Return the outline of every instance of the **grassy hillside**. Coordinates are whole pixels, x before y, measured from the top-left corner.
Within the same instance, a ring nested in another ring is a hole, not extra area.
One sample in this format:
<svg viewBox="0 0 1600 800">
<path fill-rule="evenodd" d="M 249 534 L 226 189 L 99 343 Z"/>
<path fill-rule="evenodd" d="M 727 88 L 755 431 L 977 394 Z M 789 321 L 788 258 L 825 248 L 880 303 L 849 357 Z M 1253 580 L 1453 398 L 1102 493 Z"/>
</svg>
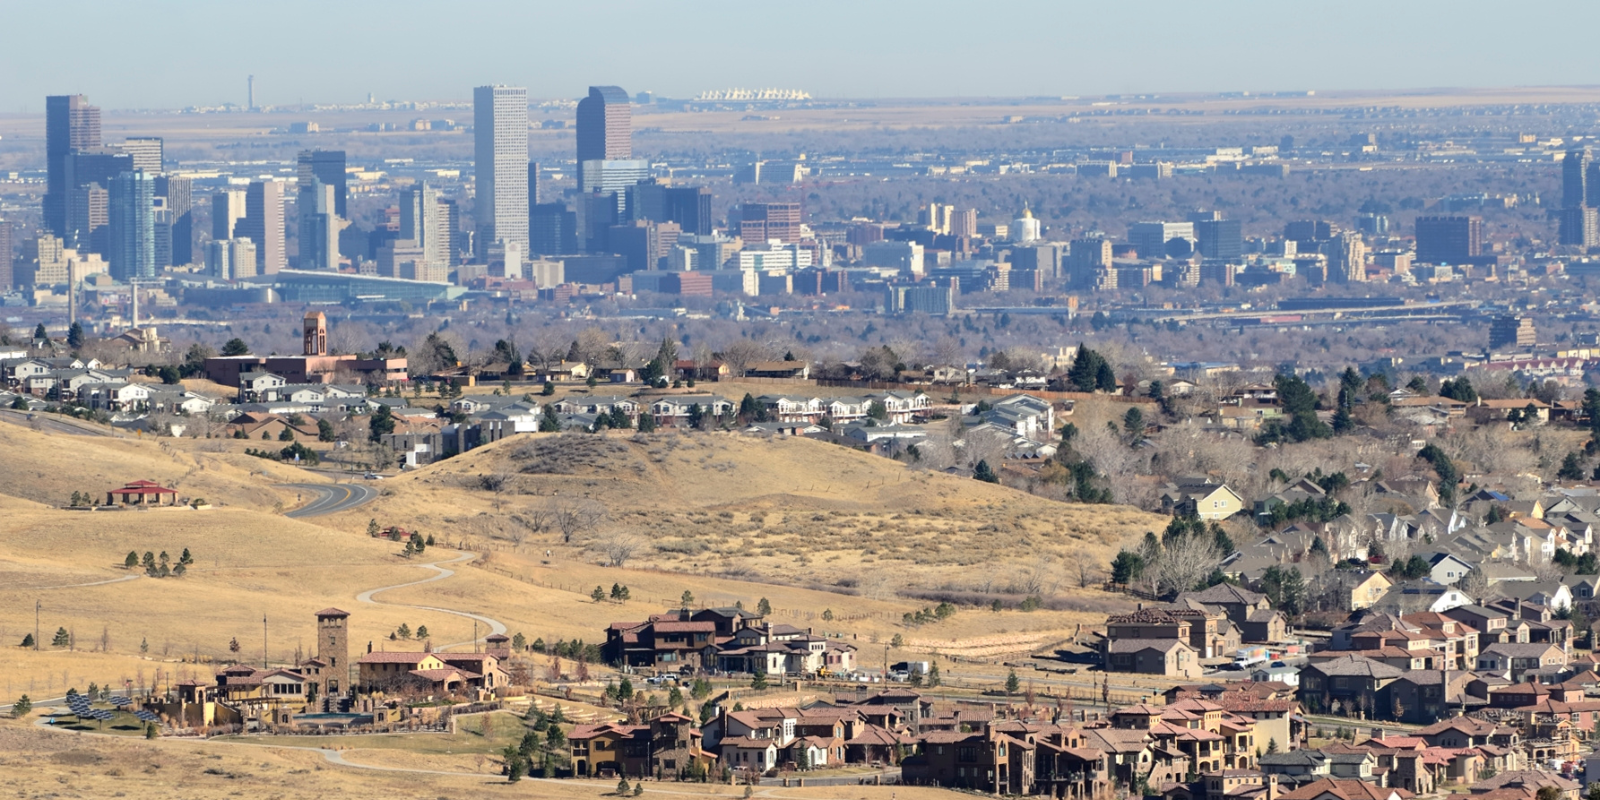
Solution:
<svg viewBox="0 0 1600 800">
<path fill-rule="evenodd" d="M 1124 542 L 1162 524 L 1161 518 L 1129 508 L 1059 503 L 965 477 L 915 470 L 891 460 L 805 439 L 758 439 L 737 434 L 667 434 L 647 436 L 566 434 L 517 437 L 385 482 L 383 498 L 338 522 L 350 530 L 364 526 L 368 518 L 406 523 L 462 541 L 531 553 L 549 551 L 569 560 L 607 561 L 619 538 L 633 551 L 626 565 L 774 583 L 847 589 L 873 598 L 914 590 L 1017 591 L 1064 590 L 1074 582 L 1079 558 L 1100 565 Z M 550 516 L 574 506 L 604 514 L 604 519 L 568 537 Z"/>
<path fill-rule="evenodd" d="M 413 648 L 386 639 L 400 625 L 427 626 L 435 644 L 467 641 L 474 633 L 472 620 L 442 612 L 383 605 L 403 604 L 484 614 L 529 638 L 599 640 L 606 622 L 637 619 L 675 605 L 687 590 L 699 605 L 770 602 L 772 618 L 857 642 L 867 663 L 927 653 L 985 658 L 1038 650 L 1102 620 L 1109 597 L 1075 588 L 1075 560 L 1103 561 L 1120 542 L 1159 525 L 1159 519 L 1126 508 L 1061 504 L 962 477 L 915 471 L 889 460 L 806 440 L 763 440 L 724 434 L 629 436 L 525 435 L 381 483 L 377 501 L 341 515 L 298 521 L 280 515 L 296 498 L 278 483 L 324 480 L 315 474 L 245 456 L 235 441 L 103 439 L 0 428 L 0 644 L 4 696 L 52 696 L 68 686 L 208 676 L 221 660 L 262 658 L 262 616 L 268 617 L 267 652 L 276 663 L 313 650 L 313 611 L 332 605 L 352 612 L 352 647 Z M 71 491 L 99 491 L 134 478 L 152 478 L 218 504 L 213 510 L 74 511 L 57 508 Z M 986 590 L 1013 606 L 1022 594 L 1041 593 L 1055 609 L 994 612 L 969 605 L 950 619 L 907 627 L 901 616 L 936 603 L 936 596 Z M 174 561 L 188 547 L 196 561 L 184 578 L 153 579 L 122 567 L 127 552 L 167 552 Z M 364 535 L 369 518 L 434 535 L 438 545 L 420 559 L 404 559 L 397 544 Z M 438 575 L 421 565 L 461 556 L 452 546 L 480 553 L 477 563 L 451 565 L 452 578 L 384 592 L 373 605 L 356 602 L 361 592 Z M 566 540 L 556 515 L 573 510 L 598 512 Z M 589 593 L 616 583 L 630 587 L 628 603 L 594 602 Z M 37 602 L 44 651 L 16 647 L 33 628 Z M 58 627 L 70 631 L 72 648 L 48 647 Z M 905 647 L 886 654 L 878 649 L 899 634 Z"/>
<path fill-rule="evenodd" d="M 67 506 L 73 491 L 85 492 L 104 502 L 105 491 L 136 479 L 151 479 L 178 490 L 184 498 L 203 498 L 215 504 L 270 510 L 282 503 L 291 508 L 295 502 L 294 493 L 272 488 L 276 482 L 317 482 L 325 479 L 295 468 L 247 455 L 242 451 L 248 446 L 282 447 L 277 443 L 81 436 L 45 432 L 10 424 L 0 426 L 0 494 L 44 505 Z"/>
</svg>

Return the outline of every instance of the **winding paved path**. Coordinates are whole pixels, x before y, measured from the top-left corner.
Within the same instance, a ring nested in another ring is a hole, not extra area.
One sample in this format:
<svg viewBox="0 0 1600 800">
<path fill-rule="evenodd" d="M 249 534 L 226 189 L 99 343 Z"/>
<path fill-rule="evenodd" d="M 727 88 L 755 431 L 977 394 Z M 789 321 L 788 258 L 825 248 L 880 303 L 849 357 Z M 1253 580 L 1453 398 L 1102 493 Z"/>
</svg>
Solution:
<svg viewBox="0 0 1600 800">
<path fill-rule="evenodd" d="M 484 635 L 507 633 L 507 626 L 499 621 L 486 616 L 458 610 L 429 606 L 382 602 L 373 599 L 375 595 L 391 590 L 410 587 L 442 580 L 455 574 L 455 570 L 447 569 L 442 565 L 458 564 L 477 559 L 477 553 L 466 553 L 458 557 L 447 561 L 414 565 L 420 568 L 436 570 L 437 574 L 417 581 L 377 588 L 360 593 L 356 598 L 357 602 L 366 604 L 385 605 L 449 614 L 479 621 L 488 625 L 489 629 Z M 483 638 L 439 645 L 435 649 L 446 650 L 452 647 L 474 644 Z"/>
<path fill-rule="evenodd" d="M 310 518 L 350 510 L 366 503 L 377 497 L 377 491 L 372 487 L 354 483 L 320 484 L 303 483 L 305 484 L 282 484 L 286 488 L 291 488 L 316 495 L 309 503 L 285 514 L 289 518 Z"/>
</svg>

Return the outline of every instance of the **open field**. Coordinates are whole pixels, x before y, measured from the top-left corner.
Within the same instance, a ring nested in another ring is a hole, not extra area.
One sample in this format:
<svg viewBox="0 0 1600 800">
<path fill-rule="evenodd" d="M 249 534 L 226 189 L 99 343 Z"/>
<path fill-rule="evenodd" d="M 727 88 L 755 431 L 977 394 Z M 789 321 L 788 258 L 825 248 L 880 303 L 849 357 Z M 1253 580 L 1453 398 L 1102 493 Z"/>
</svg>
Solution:
<svg viewBox="0 0 1600 800">
<path fill-rule="evenodd" d="M 433 643 L 468 642 L 475 634 L 472 620 L 439 609 L 481 614 L 533 639 L 599 641 L 609 621 L 639 619 L 675 606 L 687 590 L 699 605 L 770 602 L 774 619 L 853 641 L 864 666 L 932 653 L 957 661 L 1005 658 L 1050 648 L 1127 601 L 1075 587 L 1077 558 L 1099 565 L 1123 542 L 1161 525 L 1161 518 L 1124 507 L 1061 504 L 967 478 L 915 470 L 890 460 L 808 440 L 766 440 L 729 434 L 524 435 L 376 484 L 380 497 L 352 511 L 307 520 L 281 517 L 296 501 L 278 482 L 317 480 L 304 471 L 242 455 L 232 440 L 142 440 L 60 436 L 0 425 L 0 473 L 15 494 L 0 496 L 0 659 L 6 667 L 5 696 L 57 697 L 67 686 L 149 684 L 206 676 L 225 660 L 261 661 L 264 616 L 267 655 L 278 664 L 312 652 L 312 612 L 333 605 L 352 612 L 352 648 L 409 649 L 419 646 L 387 638 L 401 625 L 428 627 Z M 39 503 L 75 489 L 102 490 L 135 477 L 152 477 L 221 505 L 208 510 L 67 511 Z M 127 552 L 167 552 L 173 561 L 187 547 L 196 561 L 183 578 L 154 579 L 122 566 Z M 434 536 L 438 546 L 408 561 L 395 543 L 365 536 L 371 519 Z M 565 502 L 602 512 L 567 541 L 549 511 Z M 969 603 L 951 618 L 909 627 L 902 615 L 935 605 L 944 595 Z M 592 589 L 628 585 L 630 601 L 594 603 Z M 1028 613 L 1010 608 L 1028 593 L 1047 597 L 1046 608 Z M 476 562 L 448 564 L 449 578 L 424 565 L 458 559 L 467 551 L 479 553 Z M 34 629 L 37 606 L 41 653 L 16 647 Z M 69 631 L 71 649 L 49 646 L 58 627 Z M 985 590 L 1004 600 L 1007 610 L 992 612 Z M 356 596 L 389 586 L 368 604 Z M 954 681 L 965 667 L 952 662 L 947 673 Z M 885 647 L 898 634 L 904 646 Z"/>
<path fill-rule="evenodd" d="M 186 499 L 204 499 L 214 504 L 270 511 L 282 504 L 293 507 L 294 494 L 272 488 L 274 483 L 309 480 L 305 471 L 243 454 L 245 448 L 263 443 L 218 439 L 201 441 L 145 438 L 69 437 L 33 430 L 23 425 L 0 425 L 0 491 L 11 497 L 51 506 L 67 506 L 74 491 L 85 492 L 103 502 L 107 490 L 137 479 L 151 479 L 176 489 Z M 96 527 L 105 526 L 106 518 L 96 517 Z"/>
<path fill-rule="evenodd" d="M 246 800 L 279 800 L 287 796 L 385 799 L 397 797 L 536 797 L 557 800 L 584 800 L 605 796 L 615 790 L 615 783 L 596 781 L 526 781 L 512 785 L 496 774 L 473 774 L 477 759 L 392 757 L 373 750 L 343 753 L 354 764 L 366 764 L 373 768 L 334 765 L 316 751 L 266 746 L 254 747 L 215 741 L 161 740 L 152 742 L 42 730 L 22 722 L 0 721 L 0 766 L 19 795 L 64 798 L 142 797 L 211 798 L 224 796 Z M 933 788 L 849 786 L 841 787 L 769 788 L 757 792 L 757 796 L 794 800 L 944 800 L 960 795 Z M 647 785 L 646 796 L 659 792 L 681 797 L 736 798 L 743 795 L 743 787 L 672 783 Z M 338 747 L 338 739 L 326 739 L 316 744 Z M 486 763 L 484 773 L 495 771 Z"/>
<path fill-rule="evenodd" d="M 406 523 L 475 546 L 559 554 L 562 561 L 603 561 L 618 537 L 633 547 L 628 565 L 762 582 L 830 588 L 873 599 L 909 590 L 1052 592 L 1068 585 L 1068 574 L 1079 558 L 1101 564 L 1123 543 L 1163 524 L 1159 517 L 1124 507 L 1064 504 L 958 476 L 916 470 L 891 460 L 805 439 L 756 439 L 739 435 L 666 433 L 653 436 L 546 434 L 517 437 L 387 481 L 381 497 L 369 506 L 329 518 L 329 523 L 355 532 L 371 518 Z M 565 534 L 539 515 L 549 507 L 577 502 L 606 515 L 589 530 Z"/>
</svg>

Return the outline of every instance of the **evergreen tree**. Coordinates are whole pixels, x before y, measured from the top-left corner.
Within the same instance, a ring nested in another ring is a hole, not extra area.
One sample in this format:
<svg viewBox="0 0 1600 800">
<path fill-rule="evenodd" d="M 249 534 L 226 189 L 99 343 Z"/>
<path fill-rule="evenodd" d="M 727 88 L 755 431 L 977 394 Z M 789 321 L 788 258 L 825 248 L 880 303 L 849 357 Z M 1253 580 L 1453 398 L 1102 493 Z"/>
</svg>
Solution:
<svg viewBox="0 0 1600 800">
<path fill-rule="evenodd" d="M 991 483 L 999 483 L 998 475 L 994 471 L 988 464 L 986 460 L 980 460 L 974 469 L 973 476 L 976 480 Z"/>
<path fill-rule="evenodd" d="M 1015 695 L 1020 689 L 1020 681 L 1014 669 L 1010 669 L 1005 684 L 1005 691 L 1008 696 Z"/>
<path fill-rule="evenodd" d="M 75 321 L 70 326 L 67 338 L 67 342 L 70 348 L 77 350 L 82 348 L 86 342 L 85 332 L 81 323 Z"/>
<path fill-rule="evenodd" d="M 772 612 L 772 608 L 770 603 L 767 598 L 763 597 L 758 601 L 756 612 L 763 617 L 769 616 Z"/>
<path fill-rule="evenodd" d="M 48 334 L 43 323 L 41 321 L 36 327 L 33 337 L 35 341 L 43 342 L 44 341 L 48 341 Z"/>
<path fill-rule="evenodd" d="M 12 706 L 11 713 L 12 718 L 21 718 L 26 716 L 31 712 L 32 702 L 30 698 L 27 694 L 22 694 Z"/>
<path fill-rule="evenodd" d="M 221 353 L 222 356 L 239 356 L 248 355 L 250 352 L 249 346 L 241 339 L 236 337 L 226 342 L 223 347 Z"/>
<path fill-rule="evenodd" d="M 1555 477 L 1561 480 L 1580 481 L 1584 479 L 1585 470 L 1578 452 L 1568 452 L 1564 458 L 1561 466 Z"/>
<path fill-rule="evenodd" d="M 1145 427 L 1144 415 L 1138 407 L 1130 407 L 1124 415 L 1123 424 L 1124 430 L 1135 441 L 1143 438 Z"/>
<path fill-rule="evenodd" d="M 131 569 L 139 565 L 139 559 L 137 553 L 134 551 L 130 551 L 125 558 L 124 565 L 126 569 Z"/>
<path fill-rule="evenodd" d="M 395 422 L 392 412 L 388 406 L 379 404 L 370 417 L 369 424 L 369 440 L 375 443 L 381 441 L 381 437 L 388 434 L 392 434 L 395 428 Z"/>
<path fill-rule="evenodd" d="M 71 636 L 65 627 L 59 627 L 53 638 L 51 643 L 53 647 L 68 647 L 71 643 Z"/>
<path fill-rule="evenodd" d="M 606 599 L 606 594 L 604 590 L 601 586 L 597 585 L 591 593 L 591 598 L 594 602 L 598 603 Z"/>
</svg>

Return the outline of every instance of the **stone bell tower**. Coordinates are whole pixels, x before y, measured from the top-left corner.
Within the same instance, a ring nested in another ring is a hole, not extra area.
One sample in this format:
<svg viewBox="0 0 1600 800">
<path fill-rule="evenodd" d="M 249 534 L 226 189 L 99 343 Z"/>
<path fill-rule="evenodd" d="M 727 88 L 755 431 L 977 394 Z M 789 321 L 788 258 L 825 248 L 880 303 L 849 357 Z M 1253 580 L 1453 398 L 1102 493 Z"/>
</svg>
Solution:
<svg viewBox="0 0 1600 800">
<path fill-rule="evenodd" d="M 327 663 L 323 689 L 325 697 L 337 697 L 348 690 L 350 669 L 348 638 L 348 624 L 349 613 L 336 608 L 328 608 L 316 613 L 318 632 L 317 657 Z"/>
</svg>

